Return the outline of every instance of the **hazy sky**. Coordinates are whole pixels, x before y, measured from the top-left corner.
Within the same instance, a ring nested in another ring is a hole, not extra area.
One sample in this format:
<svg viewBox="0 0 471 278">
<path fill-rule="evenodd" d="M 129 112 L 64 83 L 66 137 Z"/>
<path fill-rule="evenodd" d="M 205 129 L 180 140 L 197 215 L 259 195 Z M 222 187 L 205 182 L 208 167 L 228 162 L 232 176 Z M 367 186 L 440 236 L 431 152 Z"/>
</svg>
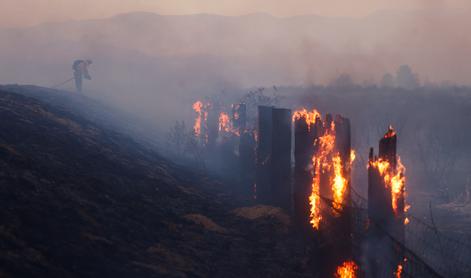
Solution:
<svg viewBox="0 0 471 278">
<path fill-rule="evenodd" d="M 108 17 L 116 14 L 135 11 L 147 11 L 165 14 L 212 13 L 226 15 L 237 15 L 255 12 L 264 12 L 279 16 L 286 16 L 304 14 L 316 14 L 330 16 L 364 16 L 377 10 L 390 9 L 399 9 L 403 10 L 429 8 L 431 7 L 441 9 L 447 8 L 458 9 L 463 9 L 471 6 L 471 1 L 467 0 L 0 0 L 0 28 L 8 27 L 33 25 L 44 22 Z"/>
</svg>

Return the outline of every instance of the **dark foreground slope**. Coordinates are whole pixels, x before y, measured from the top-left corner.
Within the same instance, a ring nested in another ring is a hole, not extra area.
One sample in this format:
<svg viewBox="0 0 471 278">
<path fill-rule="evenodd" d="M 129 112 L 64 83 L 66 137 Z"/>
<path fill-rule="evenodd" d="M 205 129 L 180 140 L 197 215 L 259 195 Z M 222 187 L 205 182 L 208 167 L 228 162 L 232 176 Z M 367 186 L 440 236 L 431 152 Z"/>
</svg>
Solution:
<svg viewBox="0 0 471 278">
<path fill-rule="evenodd" d="M 12 93 L 1 89 L 0 94 L 0 277 L 304 277 L 308 275 L 306 267 L 298 263 L 304 259 L 291 248 L 299 243 L 286 233 L 288 219 L 279 211 L 268 208 L 243 209 L 234 211 L 235 205 L 227 195 L 223 194 L 223 186 L 197 173 L 183 169 L 168 162 L 153 151 L 116 132 L 102 127 L 84 117 L 24 94 Z"/>
</svg>

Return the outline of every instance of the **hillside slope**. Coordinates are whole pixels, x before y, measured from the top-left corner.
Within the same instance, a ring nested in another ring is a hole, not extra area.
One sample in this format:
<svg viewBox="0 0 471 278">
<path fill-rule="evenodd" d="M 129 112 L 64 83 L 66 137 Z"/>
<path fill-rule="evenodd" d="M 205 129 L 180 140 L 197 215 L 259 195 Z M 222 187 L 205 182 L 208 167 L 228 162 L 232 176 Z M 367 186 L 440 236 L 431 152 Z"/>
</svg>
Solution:
<svg viewBox="0 0 471 278">
<path fill-rule="evenodd" d="M 81 115 L 54 106 L 53 101 L 45 102 L 32 97 L 0 89 L 0 277 L 305 277 L 310 274 L 306 267 L 297 263 L 302 261 L 302 255 L 293 251 L 298 243 L 288 232 L 288 220 L 280 211 L 262 207 L 233 211 L 238 204 L 224 193 L 224 186 L 202 175 L 172 164 L 150 149 L 113 130 L 105 128 Z"/>
</svg>

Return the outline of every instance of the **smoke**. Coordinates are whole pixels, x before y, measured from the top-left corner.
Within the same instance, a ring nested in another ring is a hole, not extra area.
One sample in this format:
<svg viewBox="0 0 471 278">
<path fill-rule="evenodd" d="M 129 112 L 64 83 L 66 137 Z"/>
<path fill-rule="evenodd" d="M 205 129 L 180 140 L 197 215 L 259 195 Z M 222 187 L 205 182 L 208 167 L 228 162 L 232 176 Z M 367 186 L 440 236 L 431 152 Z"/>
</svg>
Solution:
<svg viewBox="0 0 471 278">
<path fill-rule="evenodd" d="M 408 64 L 421 80 L 437 83 L 447 81 L 459 84 L 468 84 L 471 73 L 471 36 L 462 30 L 471 23 L 468 11 L 451 11 L 445 1 L 416 1 L 417 12 L 384 11 L 358 18 L 303 16 L 280 18 L 262 14 L 232 17 L 210 15 L 162 16 L 150 13 L 132 13 L 105 19 L 44 24 L 36 27 L 0 31 L 0 83 L 27 83 L 50 87 L 71 77 L 71 63 L 78 58 L 89 58 L 94 60 L 91 70 L 94 80 L 85 84 L 86 93 L 117 105 L 129 112 L 137 114 L 165 130 L 176 119 L 191 119 L 190 103 L 203 96 L 236 91 L 258 86 L 271 87 L 275 85 L 300 86 L 337 83 L 339 75 L 347 78 L 340 79 L 359 84 L 378 84 L 386 72 L 395 73 L 399 65 Z M 67 84 L 64 89 L 73 90 L 73 84 Z"/>
</svg>

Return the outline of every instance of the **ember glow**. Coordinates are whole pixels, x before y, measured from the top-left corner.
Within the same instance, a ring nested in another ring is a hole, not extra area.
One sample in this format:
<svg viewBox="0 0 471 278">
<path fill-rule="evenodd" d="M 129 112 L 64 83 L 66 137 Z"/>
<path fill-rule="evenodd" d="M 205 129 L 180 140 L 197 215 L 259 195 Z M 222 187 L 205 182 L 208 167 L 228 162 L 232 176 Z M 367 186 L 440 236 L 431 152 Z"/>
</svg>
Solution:
<svg viewBox="0 0 471 278">
<path fill-rule="evenodd" d="M 337 270 L 335 274 L 335 278 L 356 278 L 357 276 L 358 266 L 352 261 L 347 261 L 337 268 Z"/>
</svg>

